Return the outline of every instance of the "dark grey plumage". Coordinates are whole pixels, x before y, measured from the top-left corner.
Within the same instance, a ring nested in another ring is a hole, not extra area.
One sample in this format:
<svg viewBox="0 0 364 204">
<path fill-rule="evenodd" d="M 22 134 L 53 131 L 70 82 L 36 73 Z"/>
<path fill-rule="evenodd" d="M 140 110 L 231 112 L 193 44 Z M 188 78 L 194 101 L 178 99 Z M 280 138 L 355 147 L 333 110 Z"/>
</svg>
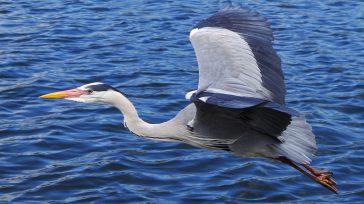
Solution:
<svg viewBox="0 0 364 204">
<path fill-rule="evenodd" d="M 272 46 L 273 37 L 271 28 L 266 19 L 255 12 L 238 8 L 226 8 L 197 24 L 191 32 L 190 38 L 195 49 L 200 69 L 200 80 L 199 89 L 185 96 L 196 105 L 196 115 L 188 124 L 196 133 L 205 137 L 223 140 L 235 141 L 227 145 L 229 149 L 239 155 L 285 156 L 297 162 L 309 162 L 316 148 L 315 139 L 310 127 L 298 112 L 288 108 L 284 105 L 285 97 L 285 89 L 283 73 L 281 69 L 281 61 Z M 218 56 L 213 54 L 222 49 L 225 58 L 230 58 L 231 63 L 220 64 L 210 61 L 219 61 Z M 251 60 L 251 63 L 236 65 L 233 60 Z M 226 80 L 224 78 L 235 78 L 242 77 L 240 81 Z M 218 75 L 208 73 L 209 71 L 219 73 L 224 76 L 228 72 L 223 79 Z M 246 83 L 239 89 L 235 89 L 237 83 Z M 239 53 L 235 52 L 240 45 L 244 49 Z M 213 43 L 210 47 L 205 43 Z M 233 34 L 239 34 L 240 39 Z M 211 38 L 202 43 L 205 38 Z M 229 43 L 229 41 L 236 41 L 236 43 Z"/>
</svg>

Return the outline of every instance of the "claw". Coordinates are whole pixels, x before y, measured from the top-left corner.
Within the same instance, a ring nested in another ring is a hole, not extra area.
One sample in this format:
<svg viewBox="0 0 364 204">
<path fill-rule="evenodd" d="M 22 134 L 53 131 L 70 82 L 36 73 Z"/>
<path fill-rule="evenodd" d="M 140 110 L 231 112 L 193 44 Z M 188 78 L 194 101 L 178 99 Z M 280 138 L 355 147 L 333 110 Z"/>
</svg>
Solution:
<svg viewBox="0 0 364 204">
<path fill-rule="evenodd" d="M 330 185 L 335 185 L 337 184 L 336 181 L 331 178 L 332 175 L 334 175 L 330 172 L 321 172 L 317 174 L 314 175 L 317 176 L 318 179 Z"/>
<path fill-rule="evenodd" d="M 302 164 L 306 169 L 312 173 L 312 177 L 311 178 L 325 187 L 337 194 L 338 194 L 338 190 L 333 186 L 337 183 L 331 178 L 333 174 L 333 173 L 329 171 L 318 171 L 311 167 L 306 164 Z"/>
<path fill-rule="evenodd" d="M 305 175 L 311 178 L 311 179 L 325 187 L 335 193 L 338 194 L 338 190 L 333 186 L 336 185 L 336 181 L 335 181 L 330 177 L 334 174 L 332 172 L 328 171 L 319 171 L 313 168 L 306 164 L 302 164 L 302 166 L 306 168 L 308 171 L 305 170 L 297 165 L 297 164 L 285 157 L 277 157 L 279 158 L 274 158 L 276 159 L 290 165 Z"/>
<path fill-rule="evenodd" d="M 332 185 L 336 185 L 337 184 L 335 180 L 331 178 L 330 177 L 330 181 Z"/>
</svg>

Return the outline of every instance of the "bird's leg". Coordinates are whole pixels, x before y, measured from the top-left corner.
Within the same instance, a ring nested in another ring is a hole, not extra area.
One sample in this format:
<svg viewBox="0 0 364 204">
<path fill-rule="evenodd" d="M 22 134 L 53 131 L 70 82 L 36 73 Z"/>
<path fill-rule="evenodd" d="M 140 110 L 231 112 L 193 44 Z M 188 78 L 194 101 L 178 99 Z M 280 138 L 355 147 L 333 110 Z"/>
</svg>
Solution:
<svg viewBox="0 0 364 204">
<path fill-rule="evenodd" d="M 307 171 L 300 167 L 295 163 L 289 159 L 285 157 L 278 157 L 273 159 L 278 160 L 284 163 L 288 164 L 302 173 L 310 178 L 314 181 L 318 183 L 332 191 L 337 194 L 338 194 L 338 190 L 333 186 L 337 184 L 336 183 L 331 177 L 332 173 L 330 172 L 324 172 L 318 171 L 314 169 L 306 164 L 301 164 L 309 171 Z"/>
<path fill-rule="evenodd" d="M 307 164 L 303 163 L 302 166 L 303 166 L 314 175 L 323 180 L 327 180 L 328 183 L 332 185 L 336 185 L 336 182 L 330 177 L 334 174 L 332 172 L 328 171 L 319 171 L 311 167 Z"/>
</svg>

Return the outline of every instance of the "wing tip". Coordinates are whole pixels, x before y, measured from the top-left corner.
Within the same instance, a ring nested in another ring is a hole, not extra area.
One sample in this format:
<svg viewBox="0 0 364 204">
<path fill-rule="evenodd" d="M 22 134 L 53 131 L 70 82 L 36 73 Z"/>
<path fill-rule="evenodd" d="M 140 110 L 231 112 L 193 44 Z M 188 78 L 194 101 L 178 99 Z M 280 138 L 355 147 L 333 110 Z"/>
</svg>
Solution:
<svg viewBox="0 0 364 204">
<path fill-rule="evenodd" d="M 269 29 L 264 31 L 269 33 L 257 33 L 254 37 L 258 38 L 258 36 L 262 40 L 269 40 L 271 43 L 274 39 L 271 27 L 271 25 L 266 17 L 262 16 L 259 12 L 254 11 L 248 8 L 241 6 L 228 5 L 222 9 L 206 18 L 198 22 L 192 29 L 207 27 L 218 27 L 227 29 L 240 34 L 244 36 L 244 32 L 240 29 L 252 30 L 248 27 L 255 24 L 257 27 L 257 29 L 262 28 Z"/>
</svg>

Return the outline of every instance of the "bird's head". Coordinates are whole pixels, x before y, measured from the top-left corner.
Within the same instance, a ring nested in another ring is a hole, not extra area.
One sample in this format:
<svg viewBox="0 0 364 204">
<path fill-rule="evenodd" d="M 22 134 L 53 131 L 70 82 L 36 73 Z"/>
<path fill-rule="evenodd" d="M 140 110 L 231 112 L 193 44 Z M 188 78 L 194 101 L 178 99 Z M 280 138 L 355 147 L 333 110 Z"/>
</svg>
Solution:
<svg viewBox="0 0 364 204">
<path fill-rule="evenodd" d="M 49 99 L 58 99 L 62 98 L 64 99 L 87 103 L 112 103 L 113 96 L 116 92 L 120 92 L 118 90 L 109 85 L 99 82 L 95 82 L 93 83 L 87 84 L 74 89 L 66 90 L 47 94 L 40 96 L 40 98 Z"/>
</svg>

